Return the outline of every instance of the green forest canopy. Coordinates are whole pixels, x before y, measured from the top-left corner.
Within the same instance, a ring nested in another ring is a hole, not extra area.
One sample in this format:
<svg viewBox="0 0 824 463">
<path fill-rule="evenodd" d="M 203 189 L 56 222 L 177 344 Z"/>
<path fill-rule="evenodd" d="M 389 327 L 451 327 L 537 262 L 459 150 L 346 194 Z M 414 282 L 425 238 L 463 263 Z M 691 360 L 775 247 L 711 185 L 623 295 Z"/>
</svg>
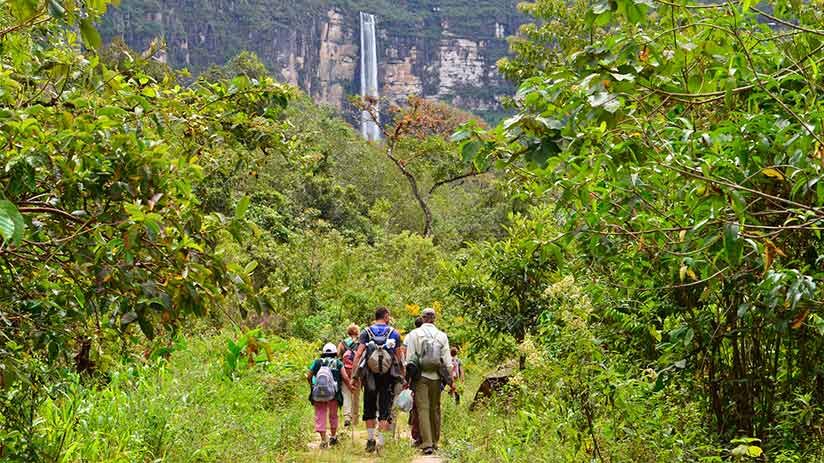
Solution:
<svg viewBox="0 0 824 463">
<path fill-rule="evenodd" d="M 105 49 L 93 23 L 108 3 L 13 0 L 0 8 L 0 143 L 4 146 L 0 179 L 0 455 L 9 460 L 147 460 L 211 449 L 216 462 L 237 448 L 218 427 L 203 446 L 191 443 L 190 428 L 162 412 L 162 398 L 184 417 L 194 409 L 171 385 L 179 381 L 221 392 L 198 404 L 209 423 L 228 404 L 242 404 L 238 427 L 277 430 L 278 449 L 248 438 L 240 446 L 246 458 L 263 448 L 272 458 L 302 455 L 306 429 L 309 422 L 299 374 L 312 349 L 304 340 L 333 339 L 348 321 L 365 321 L 376 304 L 389 304 L 406 330 L 423 303 L 436 306 L 455 343 L 466 348 L 475 368 L 493 368 L 519 358 L 504 399 L 472 411 L 448 407 L 445 453 L 460 461 L 808 461 L 822 458 L 824 323 L 821 311 L 824 127 L 821 104 L 824 19 L 820 4 L 775 1 L 767 11 L 748 1 L 695 5 L 656 0 L 581 1 L 539 0 L 524 7 L 536 20 L 512 41 L 513 55 L 500 66 L 518 84 L 516 115 L 493 129 L 469 122 L 447 140 L 441 135 L 397 142 L 402 164 L 420 158 L 415 175 L 431 186 L 452 162 L 494 172 L 432 195 L 434 240 L 419 236 L 421 217 L 403 180 L 378 147 L 364 143 L 340 118 L 265 75 L 249 56 L 189 86 L 180 85 L 173 71 L 116 44 Z"/>
</svg>

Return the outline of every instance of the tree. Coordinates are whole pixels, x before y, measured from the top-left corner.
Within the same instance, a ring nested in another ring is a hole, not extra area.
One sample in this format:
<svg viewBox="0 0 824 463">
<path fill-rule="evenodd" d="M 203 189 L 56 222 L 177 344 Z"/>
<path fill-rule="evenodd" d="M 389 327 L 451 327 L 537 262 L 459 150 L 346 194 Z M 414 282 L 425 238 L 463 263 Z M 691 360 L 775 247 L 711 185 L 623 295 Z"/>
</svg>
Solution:
<svg viewBox="0 0 824 463">
<path fill-rule="evenodd" d="M 555 44 L 546 57 L 520 56 L 520 64 L 529 68 L 533 59 L 554 64 L 529 69 L 517 95 L 518 113 L 495 132 L 473 135 L 497 140 L 497 148 L 478 154 L 507 164 L 527 193 L 553 195 L 566 232 L 564 243 L 576 243 L 584 253 L 587 265 L 610 290 L 612 304 L 600 314 L 626 332 L 625 343 L 651 355 L 661 370 L 657 387 L 664 387 L 674 371 L 689 370 L 702 381 L 718 433 L 729 436 L 741 433 L 767 438 L 775 420 L 777 400 L 792 400 L 794 393 L 811 394 L 816 404 L 824 404 L 824 372 L 815 367 L 824 353 L 824 320 L 820 311 L 823 244 L 820 233 L 824 202 L 821 85 L 818 66 L 823 56 L 820 8 L 808 3 L 775 1 L 768 11 L 750 2 L 691 4 L 640 0 L 594 1 L 583 11 L 580 4 L 538 0 L 533 11 L 565 11 L 564 18 L 581 18 L 568 28 L 579 35 Z"/>
<path fill-rule="evenodd" d="M 479 327 L 474 340 L 475 345 L 482 347 L 491 339 L 509 335 L 518 344 L 522 343 L 527 335 L 538 330 L 540 317 L 549 316 L 553 313 L 553 303 L 546 293 L 553 281 L 553 272 L 557 269 L 561 256 L 560 248 L 544 236 L 549 217 L 536 213 L 537 217 L 514 216 L 506 238 L 498 241 L 481 243 L 470 247 L 469 258 L 462 260 L 453 267 L 450 293 L 460 301 L 463 313 Z M 519 369 L 525 368 L 525 358 L 522 353 L 519 357 Z"/>
<path fill-rule="evenodd" d="M 145 71 L 141 58 L 122 54 L 111 68 L 93 51 L 102 45 L 92 21 L 105 11 L 106 2 L 11 1 L 0 6 L 0 38 L 4 39 L 0 70 L 0 282 L 0 406 L 3 428 L 15 431 L 1 436 L 0 455 L 31 460 L 41 458 L 29 440 L 38 402 L 51 388 L 53 375 L 74 360 L 79 370 L 89 370 L 90 341 L 100 343 L 112 333 L 126 338 L 141 332 L 150 339 L 159 333 L 173 333 L 184 318 L 203 315 L 223 302 L 235 303 L 238 297 L 257 300 L 248 275 L 254 267 L 244 267 L 226 258 L 222 248 L 230 235 L 241 240 L 249 198 L 234 198 L 231 216 L 204 211 L 194 190 L 203 177 L 202 160 L 229 150 L 255 150 L 280 138 L 268 136 L 279 126 L 278 115 L 287 103 L 292 90 L 269 79 L 253 82 L 246 77 L 182 88 L 167 73 L 159 80 Z M 75 24 L 88 51 L 81 53 L 75 45 Z"/>
<path fill-rule="evenodd" d="M 212 65 L 199 76 L 208 81 L 216 81 L 227 80 L 239 76 L 244 76 L 250 79 L 254 79 L 258 80 L 268 78 L 270 74 L 265 65 L 255 53 L 247 51 L 242 51 L 235 56 L 222 66 Z"/>
<path fill-rule="evenodd" d="M 467 153 L 459 153 L 446 138 L 464 124 L 481 129 L 484 125 L 477 117 L 441 102 L 434 102 L 420 97 L 410 96 L 407 101 L 407 106 L 402 108 L 392 107 L 393 119 L 391 124 L 383 129 L 385 154 L 407 180 L 412 194 L 421 209 L 424 221 L 422 234 L 426 237 L 431 237 L 433 217 L 430 202 L 432 194 L 441 187 L 489 172 L 489 166 L 478 159 L 477 163 L 469 163 Z M 377 101 L 355 101 L 355 105 L 366 112 L 377 122 Z M 424 188 L 423 182 L 427 175 L 431 176 L 428 190 Z"/>
</svg>

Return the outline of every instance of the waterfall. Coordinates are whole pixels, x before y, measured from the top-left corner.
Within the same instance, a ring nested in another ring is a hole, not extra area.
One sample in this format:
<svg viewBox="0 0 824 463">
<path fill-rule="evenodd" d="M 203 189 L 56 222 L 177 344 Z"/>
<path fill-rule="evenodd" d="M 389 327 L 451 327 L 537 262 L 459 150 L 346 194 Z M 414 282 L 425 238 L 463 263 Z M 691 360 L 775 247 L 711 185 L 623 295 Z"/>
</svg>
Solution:
<svg viewBox="0 0 824 463">
<path fill-rule="evenodd" d="M 377 66 L 376 27 L 375 16 L 371 14 L 360 12 L 361 66 L 361 97 L 365 99 L 368 97 L 377 101 L 379 97 L 378 88 Z M 380 139 L 380 129 L 377 123 L 367 111 L 363 111 L 361 115 L 361 131 L 364 138 L 371 141 Z"/>
</svg>

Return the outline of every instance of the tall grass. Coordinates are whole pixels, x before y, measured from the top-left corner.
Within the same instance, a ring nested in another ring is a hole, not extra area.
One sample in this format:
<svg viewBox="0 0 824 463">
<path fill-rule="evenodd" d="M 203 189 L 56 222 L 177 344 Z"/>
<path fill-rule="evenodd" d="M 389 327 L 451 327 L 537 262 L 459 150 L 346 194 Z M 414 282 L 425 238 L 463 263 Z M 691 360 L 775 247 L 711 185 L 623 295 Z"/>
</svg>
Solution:
<svg viewBox="0 0 824 463">
<path fill-rule="evenodd" d="M 168 361 L 162 360 L 154 364 L 124 366 L 113 371 L 106 385 L 90 385 L 76 377 L 68 382 L 59 396 L 49 400 L 41 407 L 37 438 L 53 461 L 64 462 L 94 461 L 121 462 L 152 461 L 197 462 L 257 461 L 283 461 L 287 454 L 304 450 L 311 428 L 311 409 L 306 401 L 302 372 L 311 357 L 311 350 L 307 344 L 296 340 L 290 341 L 285 349 L 274 353 L 273 363 L 244 368 L 232 379 L 222 370 L 227 335 L 190 339 L 182 350 L 173 353 Z"/>
</svg>

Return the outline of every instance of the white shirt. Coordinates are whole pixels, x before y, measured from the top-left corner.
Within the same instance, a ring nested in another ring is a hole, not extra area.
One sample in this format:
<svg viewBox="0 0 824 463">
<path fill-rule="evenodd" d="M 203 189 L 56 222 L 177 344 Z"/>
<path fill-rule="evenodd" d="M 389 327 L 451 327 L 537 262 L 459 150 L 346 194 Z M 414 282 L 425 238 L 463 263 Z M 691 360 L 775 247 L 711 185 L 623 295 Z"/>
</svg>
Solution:
<svg viewBox="0 0 824 463">
<path fill-rule="evenodd" d="M 450 347 L 447 335 L 438 329 L 432 323 L 424 323 L 420 328 L 416 328 L 407 335 L 404 342 L 406 350 L 407 361 L 412 360 L 417 358 L 418 353 L 421 349 L 421 339 L 428 337 L 433 337 L 441 346 L 441 360 L 447 367 L 451 368 L 452 360 L 450 352 Z M 438 372 L 422 372 L 422 376 L 433 381 L 439 379 Z"/>
</svg>

